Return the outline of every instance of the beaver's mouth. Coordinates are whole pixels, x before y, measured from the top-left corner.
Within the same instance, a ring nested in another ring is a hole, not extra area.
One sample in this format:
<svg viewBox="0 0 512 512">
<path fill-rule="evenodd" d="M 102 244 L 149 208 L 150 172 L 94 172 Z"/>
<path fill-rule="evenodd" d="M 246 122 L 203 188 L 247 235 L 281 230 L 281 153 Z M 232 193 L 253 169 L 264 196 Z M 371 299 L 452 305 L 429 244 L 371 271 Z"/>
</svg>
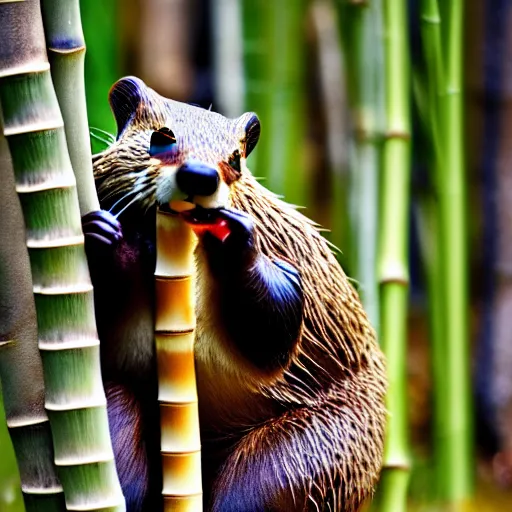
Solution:
<svg viewBox="0 0 512 512">
<path fill-rule="evenodd" d="M 184 221 L 194 224 L 209 224 L 215 221 L 217 217 L 216 213 L 216 209 L 209 208 L 205 208 L 192 202 L 187 197 L 187 200 L 174 200 L 159 206 L 159 209 L 164 212 L 183 217 Z"/>
</svg>

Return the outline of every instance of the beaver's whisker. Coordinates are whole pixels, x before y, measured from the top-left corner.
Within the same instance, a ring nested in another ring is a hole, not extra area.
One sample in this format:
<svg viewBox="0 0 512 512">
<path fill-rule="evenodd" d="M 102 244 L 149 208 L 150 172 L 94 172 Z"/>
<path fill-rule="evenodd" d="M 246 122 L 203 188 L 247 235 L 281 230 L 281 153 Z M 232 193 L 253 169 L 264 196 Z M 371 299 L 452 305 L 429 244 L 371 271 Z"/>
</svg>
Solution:
<svg viewBox="0 0 512 512">
<path fill-rule="evenodd" d="M 142 191 L 140 192 L 125 206 L 116 214 L 114 216 L 117 220 L 121 214 L 128 208 L 133 204 L 137 202 L 137 201 L 141 201 L 141 202 L 145 199 L 151 194 L 151 190 L 145 190 L 147 191 Z"/>
<path fill-rule="evenodd" d="M 113 211 L 115 208 L 117 206 L 123 201 L 130 196 L 139 192 L 138 190 L 130 190 L 114 203 L 109 210 L 109 213 L 113 213 Z"/>
</svg>

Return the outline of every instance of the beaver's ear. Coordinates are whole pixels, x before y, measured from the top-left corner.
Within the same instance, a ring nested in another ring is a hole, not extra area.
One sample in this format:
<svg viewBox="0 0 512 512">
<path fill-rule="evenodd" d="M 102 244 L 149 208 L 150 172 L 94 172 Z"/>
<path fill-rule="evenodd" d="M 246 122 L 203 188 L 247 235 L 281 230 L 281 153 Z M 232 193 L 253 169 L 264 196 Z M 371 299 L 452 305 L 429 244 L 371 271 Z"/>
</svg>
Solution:
<svg viewBox="0 0 512 512">
<path fill-rule="evenodd" d="M 118 139 L 126 127 L 135 116 L 137 110 L 146 98 L 148 89 L 145 83 L 141 80 L 132 76 L 119 79 L 112 87 L 109 94 L 109 102 L 117 124 L 117 137 Z"/>
<path fill-rule="evenodd" d="M 237 120 L 237 124 L 242 126 L 242 153 L 243 157 L 247 158 L 258 142 L 260 135 L 260 123 L 259 119 L 255 113 L 250 112 L 244 114 Z"/>
</svg>

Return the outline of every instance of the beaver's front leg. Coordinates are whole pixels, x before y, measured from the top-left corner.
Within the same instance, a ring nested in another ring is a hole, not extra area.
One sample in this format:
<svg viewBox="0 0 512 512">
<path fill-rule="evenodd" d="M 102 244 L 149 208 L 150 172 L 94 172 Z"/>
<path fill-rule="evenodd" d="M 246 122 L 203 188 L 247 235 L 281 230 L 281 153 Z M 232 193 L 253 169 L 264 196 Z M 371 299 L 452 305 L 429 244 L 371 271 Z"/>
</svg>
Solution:
<svg viewBox="0 0 512 512">
<path fill-rule="evenodd" d="M 98 331 L 101 343 L 102 375 L 107 402 L 110 432 L 117 470 L 125 499 L 127 512 L 143 512 L 161 509 L 161 465 L 159 439 L 159 412 L 157 398 L 156 370 L 154 366 L 153 346 L 152 277 L 154 266 L 144 260 L 145 233 L 141 232 L 127 240 L 125 234 L 130 234 L 130 226 L 124 229 L 115 217 L 107 211 L 101 210 L 86 214 L 82 219 L 85 247 L 95 294 L 95 308 Z"/>
<path fill-rule="evenodd" d="M 207 230 L 199 236 L 212 275 L 216 283 L 216 289 L 219 311 L 225 331 L 237 351 L 260 371 L 272 373 L 287 367 L 296 347 L 301 329 L 304 299 L 300 276 L 297 270 L 287 263 L 277 259 L 271 260 L 256 249 L 254 223 L 248 215 L 234 210 L 221 209 L 216 211 L 217 220 L 225 220 L 229 233 L 226 238 L 220 239 Z"/>
</svg>

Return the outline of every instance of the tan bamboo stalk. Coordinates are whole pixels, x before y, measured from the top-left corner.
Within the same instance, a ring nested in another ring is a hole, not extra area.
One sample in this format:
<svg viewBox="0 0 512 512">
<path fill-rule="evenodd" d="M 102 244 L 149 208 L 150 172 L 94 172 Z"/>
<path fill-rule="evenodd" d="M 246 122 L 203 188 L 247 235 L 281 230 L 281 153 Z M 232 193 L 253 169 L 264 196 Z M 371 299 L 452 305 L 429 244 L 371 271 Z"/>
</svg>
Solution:
<svg viewBox="0 0 512 512">
<path fill-rule="evenodd" d="M 157 215 L 157 261 L 155 274 L 156 302 L 156 317 L 155 332 L 158 368 L 160 413 L 161 417 L 161 446 L 163 473 L 164 512 L 201 512 L 202 506 L 201 458 L 198 409 L 193 350 L 196 323 L 195 314 L 195 288 L 194 249 L 197 241 L 194 233 L 184 221 L 173 215 L 159 211 Z"/>
</svg>

